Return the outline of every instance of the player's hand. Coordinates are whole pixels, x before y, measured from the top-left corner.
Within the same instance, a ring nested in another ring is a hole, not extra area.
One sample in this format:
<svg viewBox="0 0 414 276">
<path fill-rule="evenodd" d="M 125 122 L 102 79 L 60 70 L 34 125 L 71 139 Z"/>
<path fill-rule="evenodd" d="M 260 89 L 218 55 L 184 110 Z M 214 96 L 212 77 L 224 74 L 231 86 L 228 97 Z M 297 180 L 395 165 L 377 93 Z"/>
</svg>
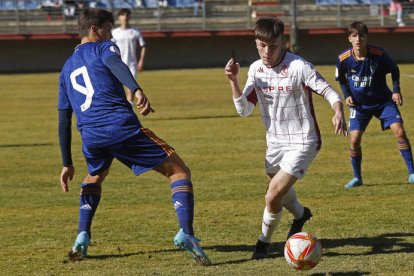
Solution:
<svg viewBox="0 0 414 276">
<path fill-rule="evenodd" d="M 150 113 L 155 111 L 151 106 L 149 101 L 144 93 L 141 89 L 138 89 L 135 93 L 135 95 L 137 99 L 137 108 L 140 109 L 141 109 L 140 114 L 144 116 L 146 116 Z"/>
<path fill-rule="evenodd" d="M 68 193 L 69 189 L 68 184 L 68 182 L 72 180 L 75 173 L 75 169 L 74 166 L 70 165 L 72 166 L 64 167 L 63 166 L 62 171 L 60 177 L 60 183 L 62 190 L 64 193 Z"/>
<path fill-rule="evenodd" d="M 354 106 L 354 104 L 353 100 L 351 96 L 347 97 L 345 100 L 345 104 L 346 102 L 347 106 L 352 107 Z"/>
<path fill-rule="evenodd" d="M 141 62 L 138 62 L 137 69 L 139 72 L 143 71 L 143 62 L 139 61 Z"/>
<path fill-rule="evenodd" d="M 398 106 L 402 106 L 403 104 L 403 99 L 401 94 L 399 93 L 393 93 L 392 95 L 392 99 Z"/>
<path fill-rule="evenodd" d="M 240 70 L 240 64 L 236 62 L 237 63 L 235 63 L 233 58 L 231 58 L 226 65 L 224 69 L 225 69 L 225 75 L 230 79 L 228 80 L 235 81 L 237 78 L 238 74 Z"/>
<path fill-rule="evenodd" d="M 133 92 L 132 91 L 128 91 L 127 98 L 127 100 L 132 104 L 130 105 L 134 105 L 135 96 Z"/>
<path fill-rule="evenodd" d="M 344 113 L 342 112 L 344 111 L 337 111 L 339 112 L 335 112 L 335 114 L 332 119 L 332 122 L 334 126 L 335 130 L 335 134 L 339 135 L 348 136 L 347 126 Z"/>
<path fill-rule="evenodd" d="M 335 134 L 340 135 L 346 136 L 348 135 L 346 122 L 344 113 L 343 109 L 343 105 L 342 102 L 338 101 L 339 102 L 334 103 L 333 108 L 335 111 L 335 113 L 333 117 L 332 118 L 332 122 L 334 126 L 335 132 Z"/>
</svg>

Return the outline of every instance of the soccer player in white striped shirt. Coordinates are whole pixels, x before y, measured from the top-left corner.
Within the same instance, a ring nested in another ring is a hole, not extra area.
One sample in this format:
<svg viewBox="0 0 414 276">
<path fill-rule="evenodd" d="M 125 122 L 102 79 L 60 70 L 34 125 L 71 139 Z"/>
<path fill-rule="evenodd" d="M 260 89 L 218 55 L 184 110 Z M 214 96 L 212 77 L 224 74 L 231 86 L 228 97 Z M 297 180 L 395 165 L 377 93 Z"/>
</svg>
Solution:
<svg viewBox="0 0 414 276">
<path fill-rule="evenodd" d="M 256 22 L 255 33 L 255 40 L 260 59 L 250 65 L 246 87 L 241 91 L 237 77 L 241 66 L 232 57 L 225 66 L 225 74 L 230 82 L 235 107 L 240 116 L 249 116 L 254 108 L 258 103 L 266 131 L 267 147 L 265 161 L 269 184 L 265 198 L 266 205 L 263 216 L 262 231 L 251 259 L 260 259 L 268 257 L 272 235 L 281 219 L 283 207 L 293 214 L 294 218 L 288 237 L 302 230 L 304 223 L 312 217 L 310 210 L 300 204 L 293 189 L 293 185 L 297 180 L 302 178 L 310 164 L 317 154 L 321 146 L 320 132 L 316 120 L 312 98 L 313 93 L 324 97 L 330 104 L 334 112 L 332 121 L 336 134 L 347 136 L 347 131 L 343 107 L 340 96 L 313 67 L 313 65 L 298 56 L 286 51 L 283 46 L 284 23 L 280 20 L 275 18 L 261 18 Z"/>
</svg>

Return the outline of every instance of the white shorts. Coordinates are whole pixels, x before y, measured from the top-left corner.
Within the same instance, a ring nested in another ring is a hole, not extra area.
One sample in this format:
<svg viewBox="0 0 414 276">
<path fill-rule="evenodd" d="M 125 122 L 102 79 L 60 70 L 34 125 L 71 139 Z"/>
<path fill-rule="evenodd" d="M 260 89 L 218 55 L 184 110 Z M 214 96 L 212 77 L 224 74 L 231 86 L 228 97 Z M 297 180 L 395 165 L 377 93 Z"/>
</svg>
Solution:
<svg viewBox="0 0 414 276">
<path fill-rule="evenodd" d="M 313 160 L 319 152 L 316 147 L 300 148 L 296 148 L 279 146 L 274 144 L 268 143 L 266 153 L 265 162 L 266 172 L 271 174 L 275 174 L 281 169 L 286 172 L 298 178 L 299 179 L 303 178 L 308 168 Z"/>
</svg>

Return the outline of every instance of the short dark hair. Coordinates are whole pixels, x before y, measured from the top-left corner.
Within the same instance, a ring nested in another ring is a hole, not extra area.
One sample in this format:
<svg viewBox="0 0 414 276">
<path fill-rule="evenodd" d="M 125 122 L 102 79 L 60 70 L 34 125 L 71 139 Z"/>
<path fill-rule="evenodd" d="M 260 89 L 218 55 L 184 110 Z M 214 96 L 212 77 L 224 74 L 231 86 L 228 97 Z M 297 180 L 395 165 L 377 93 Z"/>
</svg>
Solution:
<svg viewBox="0 0 414 276">
<path fill-rule="evenodd" d="M 273 17 L 262 17 L 264 18 L 260 18 L 256 21 L 255 30 L 255 38 L 265 42 L 269 42 L 279 38 L 283 36 L 284 30 L 284 25 L 283 21 L 277 18 Z"/>
<path fill-rule="evenodd" d="M 96 26 L 100 29 L 105 23 L 109 22 L 113 24 L 114 24 L 114 18 L 112 13 L 106 10 L 102 9 L 98 9 L 92 8 L 94 9 L 87 9 L 83 10 L 79 17 L 78 21 L 78 25 L 79 35 L 82 37 L 88 36 L 89 32 L 89 30 L 92 26 Z"/>
<path fill-rule="evenodd" d="M 366 24 L 360 21 L 355 21 L 348 26 L 347 33 L 348 36 L 354 33 L 356 33 L 359 35 L 368 34 L 368 28 Z"/>
<path fill-rule="evenodd" d="M 122 8 L 124 9 L 119 10 L 117 14 L 117 16 L 124 15 L 130 16 L 131 14 L 131 10 L 127 8 Z"/>
</svg>

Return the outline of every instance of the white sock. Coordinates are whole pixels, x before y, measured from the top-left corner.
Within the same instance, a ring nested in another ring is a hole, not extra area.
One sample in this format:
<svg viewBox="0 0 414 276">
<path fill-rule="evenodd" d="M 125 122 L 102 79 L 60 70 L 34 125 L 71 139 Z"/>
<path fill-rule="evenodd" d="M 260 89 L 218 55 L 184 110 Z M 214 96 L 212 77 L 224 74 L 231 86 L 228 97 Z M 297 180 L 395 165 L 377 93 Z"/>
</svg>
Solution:
<svg viewBox="0 0 414 276">
<path fill-rule="evenodd" d="M 304 211 L 304 207 L 298 202 L 297 197 L 295 191 L 293 187 L 291 187 L 288 191 L 283 197 L 281 201 L 282 202 L 282 206 L 286 208 L 289 212 L 293 214 L 294 218 L 294 219 L 298 219 L 302 218 Z"/>
<path fill-rule="evenodd" d="M 267 207 L 264 210 L 263 216 L 262 229 L 262 233 L 260 237 L 259 236 L 259 240 L 266 243 L 270 243 L 271 241 L 272 236 L 280 221 L 282 215 L 283 209 L 279 212 L 280 213 L 275 214 L 268 212 Z"/>
<path fill-rule="evenodd" d="M 400 11 L 397 11 L 397 22 L 402 22 L 402 10 L 398 10 Z"/>
</svg>

